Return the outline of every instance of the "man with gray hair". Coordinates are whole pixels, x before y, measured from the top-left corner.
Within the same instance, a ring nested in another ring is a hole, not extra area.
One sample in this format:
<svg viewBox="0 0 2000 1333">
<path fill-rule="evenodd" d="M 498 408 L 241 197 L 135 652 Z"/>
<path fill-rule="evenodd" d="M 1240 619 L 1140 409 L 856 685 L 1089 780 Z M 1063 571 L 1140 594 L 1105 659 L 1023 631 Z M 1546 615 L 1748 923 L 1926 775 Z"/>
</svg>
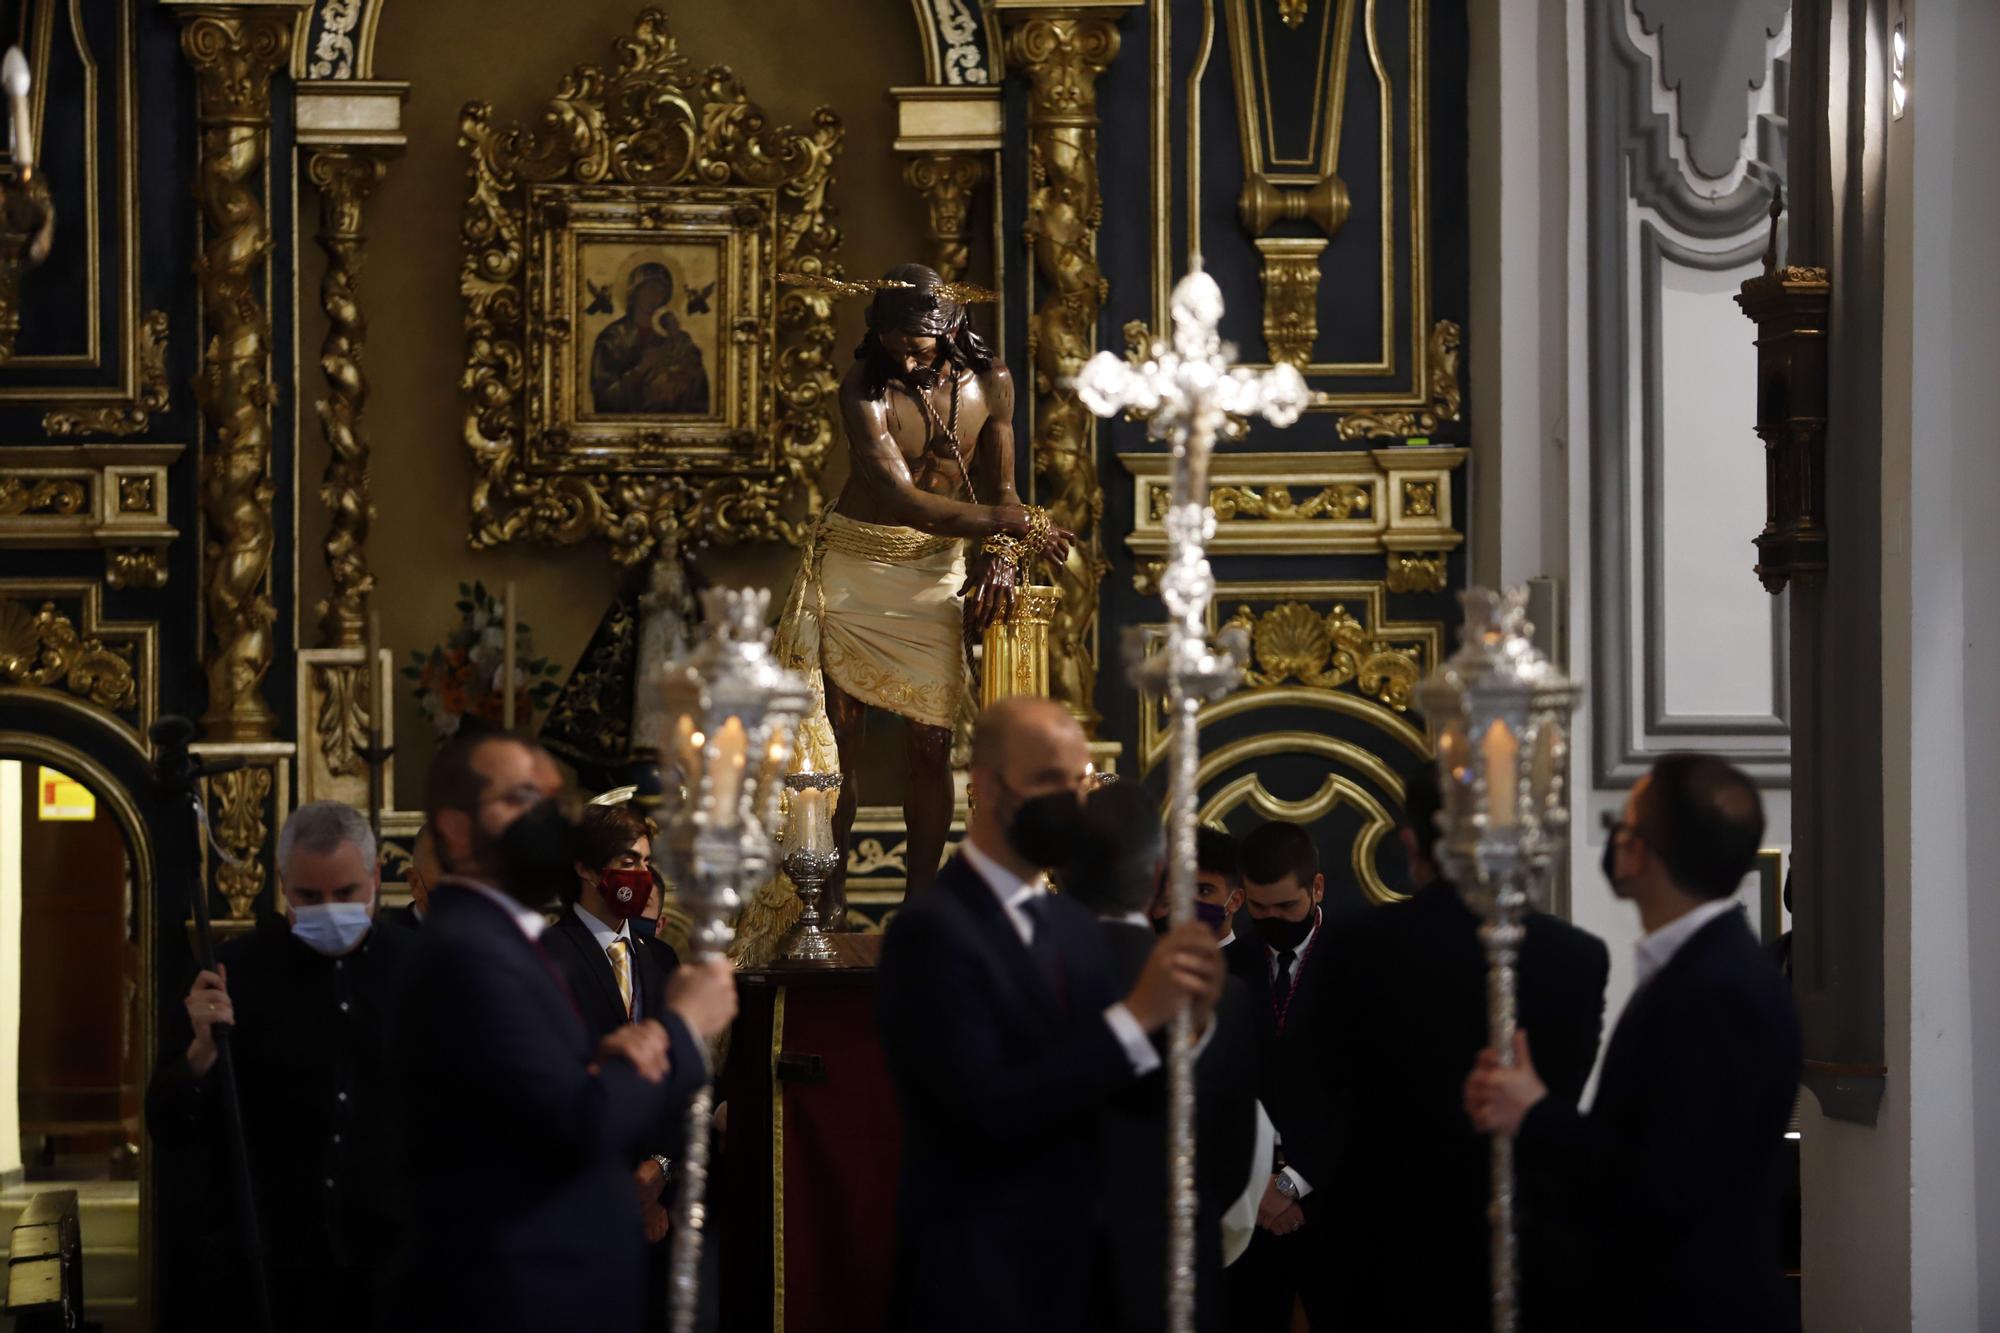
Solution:
<svg viewBox="0 0 2000 1333">
<path fill-rule="evenodd" d="M 147 1093 L 147 1126 L 164 1153 L 189 1155 L 196 1172 L 219 1174 L 225 1151 L 214 1070 L 218 1028 L 230 1030 L 275 1325 L 289 1331 L 364 1330 L 386 1324 L 383 1284 L 402 1229 L 395 1095 L 390 1079 L 389 1040 L 394 1001 L 418 937 L 409 931 L 372 929 L 381 891 L 376 845 L 366 820 L 349 806 L 323 800 L 298 807 L 280 833 L 276 857 L 282 915 L 270 914 L 217 950 L 217 968 L 197 974 L 180 1015 L 163 1018 L 165 1052 Z M 204 1309 L 201 1328 L 249 1327 L 250 1313 L 231 1304 L 241 1293 L 228 1190 L 206 1191 L 206 1215 L 167 1220 L 202 1233 Z"/>
</svg>

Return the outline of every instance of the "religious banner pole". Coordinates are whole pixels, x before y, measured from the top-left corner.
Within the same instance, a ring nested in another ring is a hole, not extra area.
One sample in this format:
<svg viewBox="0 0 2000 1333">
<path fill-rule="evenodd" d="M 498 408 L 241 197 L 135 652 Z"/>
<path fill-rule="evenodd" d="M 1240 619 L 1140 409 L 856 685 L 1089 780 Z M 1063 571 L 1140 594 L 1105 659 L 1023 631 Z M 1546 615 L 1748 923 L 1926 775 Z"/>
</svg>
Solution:
<svg viewBox="0 0 2000 1333">
<path fill-rule="evenodd" d="M 812 703 L 807 685 L 773 658 L 766 618 L 770 597 L 768 590 L 712 588 L 702 594 L 705 634 L 701 643 L 664 673 L 665 733 L 661 740 L 660 843 L 676 896 L 691 918 L 690 945 L 697 965 L 727 958 L 744 889 L 767 882 L 773 872 L 779 796 L 798 722 Z M 670 1256 L 670 1326 L 674 1333 L 691 1333 L 696 1318 L 713 1104 L 712 1079 L 691 1099 Z"/>
<path fill-rule="evenodd" d="M 1457 651 L 1412 693 L 1433 731 L 1443 804 L 1439 817 L 1439 858 L 1468 905 L 1484 919 L 1480 931 L 1488 968 L 1489 1046 L 1503 1065 L 1513 1065 L 1517 1015 L 1517 965 L 1527 910 L 1546 890 L 1556 859 L 1568 844 L 1567 772 L 1570 718 L 1582 691 L 1534 647 L 1524 587 L 1501 592 L 1475 587 L 1460 593 L 1466 616 Z M 1490 1201 L 1492 1326 L 1496 1333 L 1513 1333 L 1517 1326 L 1518 1280 L 1514 1218 L 1515 1175 L 1512 1137 L 1492 1135 Z"/>
<path fill-rule="evenodd" d="M 1150 439 L 1169 443 L 1173 461 L 1171 506 L 1165 522 L 1171 556 L 1158 584 L 1170 617 L 1164 634 L 1127 640 L 1128 665 L 1134 685 L 1166 696 L 1172 721 L 1169 808 L 1169 884 L 1171 923 L 1177 926 L 1193 918 L 1199 759 L 1198 714 L 1202 704 L 1226 691 L 1239 679 L 1248 646 L 1237 632 L 1221 646 L 1210 642 L 1205 622 L 1215 583 L 1205 552 L 1216 525 L 1208 490 L 1208 462 L 1218 436 L 1233 432 L 1234 419 L 1260 415 L 1279 428 L 1294 423 L 1309 401 L 1306 386 L 1296 368 L 1282 363 L 1261 374 L 1229 365 L 1233 351 L 1216 332 L 1224 309 L 1219 285 L 1197 265 L 1172 291 L 1172 343 L 1156 340 L 1129 361 L 1101 351 L 1084 366 L 1074 382 L 1083 404 L 1100 417 L 1126 413 L 1147 418 Z M 1169 1333 L 1193 1333 L 1195 1301 L 1195 1233 L 1194 1034 L 1192 1013 L 1185 1006 L 1173 1017 L 1167 1054 L 1169 1090 L 1168 1155 L 1170 1219 L 1166 1298 Z"/>
</svg>

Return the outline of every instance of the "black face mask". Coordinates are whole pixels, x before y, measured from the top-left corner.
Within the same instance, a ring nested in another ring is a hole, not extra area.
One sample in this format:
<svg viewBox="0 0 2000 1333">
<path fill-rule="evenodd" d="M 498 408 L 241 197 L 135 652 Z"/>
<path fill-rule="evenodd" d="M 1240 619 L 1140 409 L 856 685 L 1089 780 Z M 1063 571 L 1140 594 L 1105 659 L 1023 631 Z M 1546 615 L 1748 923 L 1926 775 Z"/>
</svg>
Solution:
<svg viewBox="0 0 2000 1333">
<path fill-rule="evenodd" d="M 543 907 L 556 897 L 558 888 L 575 875 L 574 825 L 553 799 L 544 799 L 520 816 L 500 834 L 496 847 L 502 889 L 529 909 Z"/>
<path fill-rule="evenodd" d="M 1277 952 L 1295 951 L 1318 922 L 1319 910 L 1316 906 L 1307 916 L 1297 921 L 1275 916 L 1258 918 L 1253 921 L 1260 936 L 1266 945 Z"/>
<path fill-rule="evenodd" d="M 1074 852 L 1082 829 L 1084 808 L 1074 792 L 1058 791 L 1020 800 L 1004 826 L 1004 834 L 1009 844 L 1022 859 L 1037 867 L 1048 868 L 1064 864 Z M 1012 796 L 1003 779 L 999 785 Z"/>
<path fill-rule="evenodd" d="M 640 916 L 629 920 L 626 924 L 628 929 L 633 936 L 641 938 L 654 938 L 657 934 L 658 922 L 656 918 L 651 918 Z"/>
</svg>

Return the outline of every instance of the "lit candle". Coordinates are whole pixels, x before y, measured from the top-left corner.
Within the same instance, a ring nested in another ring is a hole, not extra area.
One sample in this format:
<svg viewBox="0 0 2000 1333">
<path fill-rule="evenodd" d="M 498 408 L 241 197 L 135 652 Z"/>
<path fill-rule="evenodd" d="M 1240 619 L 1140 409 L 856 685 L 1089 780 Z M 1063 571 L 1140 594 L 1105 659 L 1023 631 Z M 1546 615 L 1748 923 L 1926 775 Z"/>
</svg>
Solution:
<svg viewBox="0 0 2000 1333">
<path fill-rule="evenodd" d="M 516 722 L 515 675 L 516 661 L 516 584 L 510 579 L 504 586 L 503 616 L 502 721 L 503 729 L 512 731 Z"/>
<path fill-rule="evenodd" d="M 800 813 L 804 826 L 803 850 L 815 854 L 821 854 L 829 850 L 830 840 L 826 812 L 827 791 L 816 788 L 808 788 L 798 794 L 805 799 Z"/>
<path fill-rule="evenodd" d="M 1488 827 L 1497 829 L 1514 827 L 1518 816 L 1518 741 L 1504 721 L 1496 719 L 1489 726 L 1483 738 L 1482 747 L 1487 786 Z"/>
<path fill-rule="evenodd" d="M 746 762 L 747 736 L 741 720 L 733 716 L 726 720 L 713 739 L 713 810 L 721 827 L 728 828 L 735 827 L 739 818 L 739 805 Z"/>
<path fill-rule="evenodd" d="M 4 82 L 11 106 L 13 143 L 12 154 L 20 179 L 26 181 L 33 172 L 34 154 L 29 99 L 32 80 L 27 62 L 18 47 L 10 47 L 0 65 L 0 82 Z"/>
</svg>

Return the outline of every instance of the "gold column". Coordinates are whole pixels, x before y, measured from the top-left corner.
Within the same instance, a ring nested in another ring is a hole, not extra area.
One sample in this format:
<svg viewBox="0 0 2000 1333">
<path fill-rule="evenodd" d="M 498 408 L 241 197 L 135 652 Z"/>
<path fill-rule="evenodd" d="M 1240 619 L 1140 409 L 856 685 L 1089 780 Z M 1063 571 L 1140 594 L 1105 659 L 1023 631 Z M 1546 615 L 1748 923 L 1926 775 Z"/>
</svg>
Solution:
<svg viewBox="0 0 2000 1333">
<path fill-rule="evenodd" d="M 368 569 L 365 546 L 375 511 L 369 496 L 369 449 L 363 416 L 367 390 L 363 364 L 367 329 L 356 286 L 364 260 L 363 208 L 369 196 L 386 175 L 387 163 L 378 151 L 366 146 L 334 145 L 312 151 L 306 170 L 320 197 L 320 220 L 316 238 L 327 259 L 319 296 L 328 324 L 319 359 L 329 392 L 315 405 L 330 452 L 320 492 L 332 518 L 322 545 L 331 581 L 331 595 L 319 605 L 322 647 L 353 648 L 363 645 L 368 598 L 376 582 Z"/>
<path fill-rule="evenodd" d="M 203 254 L 196 264 L 207 340 L 194 388 L 208 428 L 201 461 L 201 489 L 206 528 L 204 580 L 209 639 L 204 665 L 210 694 L 204 725 L 211 742 L 253 742 L 272 737 L 274 717 L 260 690 L 272 660 L 275 611 L 268 587 L 274 540 L 270 462 L 274 389 L 267 376 L 271 339 L 269 314 L 261 287 L 264 263 L 272 244 L 263 196 L 270 123 L 271 76 L 286 67 L 293 29 L 304 0 L 268 0 L 264 3 L 191 4 L 162 1 L 182 14 L 182 50 L 197 76 L 200 143 L 197 195 L 206 222 Z"/>
<path fill-rule="evenodd" d="M 1095 325 L 1108 291 L 1095 257 L 1101 210 L 1097 165 L 1096 81 L 1119 52 L 1118 9 L 1004 5 L 1009 63 L 1030 79 L 1028 118 L 1030 189 L 1026 233 L 1043 293 L 1029 321 L 1028 348 L 1032 363 L 1033 467 L 1044 483 L 1037 495 L 1058 524 L 1076 533 L 1078 541 L 1056 580 L 1063 594 L 1052 620 L 1050 693 L 1066 705 L 1094 738 L 1100 716 L 1093 704 L 1097 671 L 1096 621 L 1099 584 L 1109 567 L 1097 528 L 1104 507 L 1095 451 L 1095 421 L 1068 383 L 1095 349 Z"/>
<path fill-rule="evenodd" d="M 924 198 L 928 207 L 930 233 L 933 245 L 931 266 L 948 282 L 965 279 L 970 261 L 971 233 L 971 206 L 974 194 L 990 173 L 985 158 L 964 152 L 938 152 L 912 157 L 905 166 L 905 181 Z"/>
</svg>

